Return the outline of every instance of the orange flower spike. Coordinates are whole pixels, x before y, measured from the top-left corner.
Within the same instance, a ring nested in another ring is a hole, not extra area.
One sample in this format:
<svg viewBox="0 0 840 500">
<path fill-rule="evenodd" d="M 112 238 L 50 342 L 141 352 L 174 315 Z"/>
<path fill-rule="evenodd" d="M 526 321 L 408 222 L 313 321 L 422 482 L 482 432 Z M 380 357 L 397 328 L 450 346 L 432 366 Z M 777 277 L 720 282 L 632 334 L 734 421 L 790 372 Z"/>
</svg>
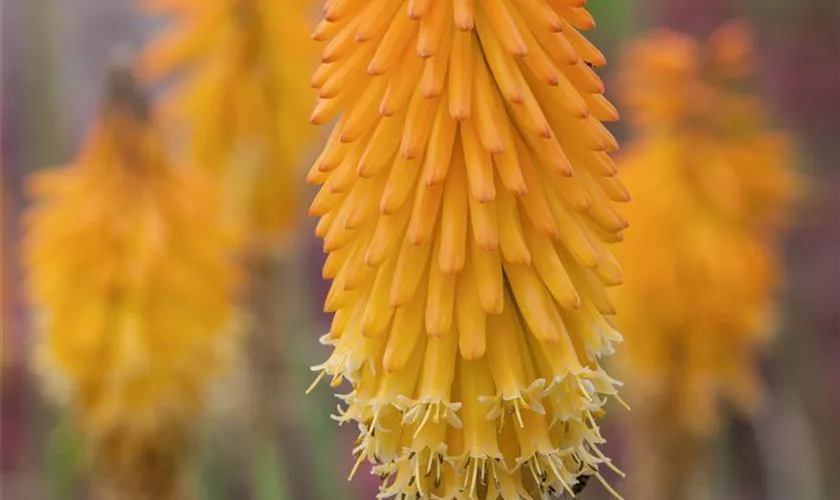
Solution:
<svg viewBox="0 0 840 500">
<path fill-rule="evenodd" d="M 595 24 L 579 2 L 488 0 L 377 0 L 369 3 L 334 0 L 325 3 L 325 17 L 314 37 L 323 42 L 322 63 L 311 79 L 320 96 L 311 120 L 318 125 L 338 116 L 338 121 L 309 177 L 323 187 L 311 207 L 329 255 L 323 274 L 334 279 L 325 308 L 337 312 L 332 332 L 322 340 L 336 348 L 320 369 L 335 382 L 346 379 L 354 383 L 343 414 L 362 425 L 358 459 L 378 461 L 374 472 L 384 477 L 382 497 L 485 499 L 531 498 L 571 490 L 580 475 L 596 475 L 604 459 L 592 454 L 601 439 L 593 415 L 602 416 L 603 394 L 615 395 L 615 383 L 597 363 L 622 338 L 601 315 L 615 312 L 604 288 L 621 282 L 621 274 L 607 244 L 619 241 L 627 224 L 613 205 L 628 198 L 608 154 L 618 146 L 598 120 L 618 118 L 615 109 L 603 96 L 603 83 L 583 61 L 603 65 L 603 56 L 578 32 Z M 398 376 L 404 383 L 384 393 L 371 388 Z M 582 422 L 587 431 L 552 426 L 560 420 Z M 396 419 L 383 434 L 383 419 Z M 348 280 L 358 274 L 371 275 L 369 280 Z"/>
</svg>

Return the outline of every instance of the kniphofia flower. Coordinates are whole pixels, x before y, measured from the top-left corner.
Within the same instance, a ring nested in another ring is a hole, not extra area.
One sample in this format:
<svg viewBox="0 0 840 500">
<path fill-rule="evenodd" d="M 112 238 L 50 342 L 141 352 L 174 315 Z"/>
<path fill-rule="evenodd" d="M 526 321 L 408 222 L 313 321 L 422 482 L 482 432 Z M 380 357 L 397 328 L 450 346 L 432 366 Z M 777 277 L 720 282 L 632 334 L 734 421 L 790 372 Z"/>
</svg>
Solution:
<svg viewBox="0 0 840 500">
<path fill-rule="evenodd" d="M 190 162 L 219 176 L 228 187 L 234 212 L 239 214 L 238 224 L 251 243 L 272 245 L 285 235 L 294 221 L 298 173 L 296 167 L 312 133 L 311 129 L 303 125 L 308 112 L 309 93 L 304 76 L 311 70 L 311 56 L 302 41 L 311 27 L 306 23 L 308 0 L 145 0 L 147 10 L 152 13 L 169 14 L 175 19 L 173 26 L 156 38 L 142 55 L 139 66 L 144 79 L 155 81 L 174 75 L 177 83 L 161 105 L 174 122 L 185 127 L 188 138 Z"/>
<path fill-rule="evenodd" d="M 627 206 L 635 227 L 617 253 L 627 269 L 627 283 L 617 297 L 622 312 L 616 319 L 629 338 L 624 358 L 626 378 L 632 378 L 639 415 L 660 400 L 672 420 L 692 434 L 707 434 L 715 425 L 721 396 L 742 409 L 753 409 L 761 393 L 755 365 L 758 352 L 773 328 L 774 303 L 780 279 L 779 256 L 774 244 L 783 226 L 800 183 L 793 169 L 788 135 L 770 128 L 762 102 L 743 88 L 747 77 L 753 74 L 752 34 L 744 24 L 734 22 L 719 28 L 705 45 L 679 33 L 659 32 L 631 44 L 624 63 L 621 89 L 638 136 L 620 159 L 626 184 L 640 200 Z M 664 418 L 660 414 L 649 424 L 657 429 Z"/>
<path fill-rule="evenodd" d="M 621 338 L 608 319 L 615 311 L 605 288 L 622 282 L 621 270 L 609 250 L 627 225 L 613 205 L 629 198 L 608 155 L 618 144 L 601 122 L 617 119 L 617 112 L 603 96 L 603 84 L 592 68 L 605 64 L 604 56 L 580 33 L 595 24 L 581 1 L 329 0 L 313 37 L 326 44 L 312 82 L 320 97 L 310 120 L 317 124 L 338 121 L 307 179 L 322 186 L 311 206 L 310 213 L 321 217 L 316 230 L 329 254 L 322 275 L 333 280 L 324 309 L 335 313 L 331 329 L 321 340 L 335 349 L 318 369 L 336 385 L 347 379 L 353 386 L 336 418 L 360 425 L 356 467 L 367 459 L 383 479 L 381 497 L 517 499 L 574 491 L 581 476 L 600 476 L 599 465 L 612 465 L 597 448 L 603 441 L 596 421 L 617 384 L 598 364 Z"/>
<path fill-rule="evenodd" d="M 127 70 L 115 70 L 109 82 L 108 97 L 77 158 L 68 166 L 37 174 L 30 180 L 34 205 L 28 215 L 25 253 L 31 298 L 41 316 L 43 331 L 37 347 L 36 361 L 52 387 L 67 400 L 90 444 L 102 487 L 115 490 L 115 498 L 178 498 L 184 455 L 204 405 L 206 391 L 231 361 L 235 337 L 232 333 L 232 292 L 236 277 L 230 256 L 233 238 L 218 216 L 223 203 L 217 186 L 196 169 L 176 168 L 166 156 L 163 138 Z"/>
</svg>

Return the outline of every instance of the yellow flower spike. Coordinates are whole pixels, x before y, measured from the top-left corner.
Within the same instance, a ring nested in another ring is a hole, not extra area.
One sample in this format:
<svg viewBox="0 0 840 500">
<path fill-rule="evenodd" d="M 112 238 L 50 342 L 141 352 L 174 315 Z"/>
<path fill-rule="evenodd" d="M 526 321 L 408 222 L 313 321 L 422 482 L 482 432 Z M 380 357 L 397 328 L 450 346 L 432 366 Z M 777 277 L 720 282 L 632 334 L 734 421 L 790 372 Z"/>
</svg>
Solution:
<svg viewBox="0 0 840 500">
<path fill-rule="evenodd" d="M 233 293 L 238 277 L 230 259 L 237 248 L 221 217 L 223 199 L 215 184 L 197 170 L 173 167 L 166 155 L 163 137 L 129 71 L 120 65 L 110 76 L 105 104 L 76 160 L 70 165 L 34 176 L 30 181 L 34 203 L 26 219 L 25 256 L 31 300 L 41 315 L 43 331 L 35 352 L 37 367 L 44 372 L 48 385 L 64 392 L 90 448 L 99 489 L 117 499 L 189 499 L 184 477 L 194 431 L 203 411 L 208 390 L 233 360 L 236 336 L 233 332 Z"/>
<path fill-rule="evenodd" d="M 645 334 L 644 342 L 629 342 L 622 367 L 632 383 L 631 404 L 635 407 L 632 434 L 647 443 L 654 434 L 659 445 L 646 451 L 645 465 L 635 473 L 642 483 L 680 485 L 691 481 L 690 473 L 701 468 L 709 456 L 696 446 L 714 431 L 720 418 L 719 399 L 726 400 L 747 413 L 755 409 L 761 395 L 760 379 L 755 368 L 756 359 L 772 332 L 773 302 L 781 281 L 780 258 L 775 247 L 800 187 L 785 134 L 770 129 L 763 105 L 743 90 L 746 77 L 752 76 L 752 35 L 745 25 L 736 21 L 721 27 L 704 43 L 678 33 L 657 32 L 630 45 L 622 74 L 624 97 L 638 136 L 622 157 L 623 180 L 640 201 L 630 204 L 628 212 L 634 226 L 619 249 L 621 260 L 627 263 L 626 285 L 616 297 L 617 324 L 632 337 Z M 646 493 L 651 498 L 675 498 L 683 495 L 671 489 Z M 648 479 L 667 462 L 674 477 Z M 692 460 L 679 459 L 689 449 Z M 624 196 L 619 185 L 613 197 Z"/>
<path fill-rule="evenodd" d="M 740 89 L 743 79 L 751 74 L 751 35 L 747 26 L 735 21 L 719 28 L 705 45 L 677 33 L 656 33 L 633 44 L 627 55 L 628 65 L 622 75 L 634 122 L 639 128 L 639 137 L 622 160 L 627 173 L 624 181 L 645 200 L 629 206 L 635 228 L 621 247 L 623 260 L 630 262 L 626 287 L 619 296 L 622 311 L 617 320 L 627 332 L 651 332 L 650 342 L 632 344 L 625 359 L 629 373 L 638 373 L 639 386 L 665 397 L 666 388 L 653 382 L 675 377 L 685 383 L 676 411 L 682 420 L 679 425 L 691 433 L 709 433 L 717 420 L 714 398 L 720 393 L 745 410 L 753 409 L 760 393 L 752 366 L 758 348 L 765 342 L 771 327 L 766 319 L 772 310 L 772 298 L 779 283 L 779 259 L 772 247 L 798 190 L 798 179 L 790 167 L 791 159 L 785 135 L 767 128 L 763 107 Z M 651 258 L 649 250 L 668 237 L 671 250 Z M 694 103 L 693 96 L 703 93 L 708 101 Z M 674 352 L 685 352 L 678 365 L 673 358 Z M 660 189 L 663 182 L 669 183 L 668 195 Z M 698 164 L 698 150 L 705 160 Z"/>
<path fill-rule="evenodd" d="M 271 0 L 142 0 L 148 13 L 172 16 L 173 26 L 153 41 L 141 56 L 138 64 L 140 76 L 155 83 L 178 74 L 174 88 L 163 99 L 161 106 L 169 119 L 188 133 L 190 148 L 188 152 L 190 162 L 220 177 L 228 187 L 229 201 L 242 237 L 255 246 L 275 246 L 292 224 L 294 218 L 296 166 L 312 132 L 298 125 L 306 118 L 306 85 L 299 75 L 310 69 L 308 51 L 299 49 L 299 42 L 307 31 L 306 12 L 309 2 L 302 0 L 280 4 Z M 326 71 L 325 95 L 336 97 L 330 91 L 351 80 L 342 78 L 339 70 Z"/>
<path fill-rule="evenodd" d="M 310 120 L 317 124 L 338 120 L 307 180 L 322 186 L 309 211 L 320 218 L 316 231 L 329 254 L 322 275 L 334 280 L 324 308 L 337 316 L 324 342 L 335 346 L 332 356 L 316 370 L 338 382 L 347 378 L 354 386 L 339 414 L 341 422 L 356 420 L 362 429 L 354 472 L 367 459 L 383 479 L 380 497 L 463 499 L 534 498 L 571 491 L 579 474 L 595 475 L 605 459 L 591 447 L 603 442 L 594 419 L 602 417 L 606 396 L 616 396 L 616 383 L 597 364 L 621 338 L 604 317 L 616 311 L 605 289 L 622 282 L 622 273 L 609 247 L 622 240 L 627 223 L 613 205 L 630 199 L 609 156 L 619 146 L 601 122 L 618 119 L 616 110 L 603 96 L 603 83 L 591 67 L 605 64 L 602 54 L 577 31 L 595 26 L 581 1 L 514 0 L 329 0 L 313 38 L 324 43 L 321 63 L 310 81 L 319 96 Z"/>
</svg>

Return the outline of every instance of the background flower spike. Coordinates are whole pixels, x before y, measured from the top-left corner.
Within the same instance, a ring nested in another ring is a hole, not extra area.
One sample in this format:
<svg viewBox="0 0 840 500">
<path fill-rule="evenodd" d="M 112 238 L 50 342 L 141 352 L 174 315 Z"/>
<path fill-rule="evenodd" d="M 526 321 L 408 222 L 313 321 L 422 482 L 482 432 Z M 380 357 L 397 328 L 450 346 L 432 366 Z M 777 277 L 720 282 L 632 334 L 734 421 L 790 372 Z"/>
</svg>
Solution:
<svg viewBox="0 0 840 500">
<path fill-rule="evenodd" d="M 35 175 L 29 182 L 33 203 L 26 220 L 25 260 L 29 273 L 29 290 L 40 321 L 34 363 L 53 395 L 70 403 L 71 414 L 81 428 L 93 468 L 96 494 L 106 498 L 181 500 L 190 497 L 189 461 L 208 393 L 237 356 L 232 298 L 238 275 L 231 258 L 236 242 L 219 213 L 224 204 L 217 186 L 196 169 L 175 167 L 168 156 L 158 122 L 130 70 L 131 60 L 121 52 L 108 76 L 103 104 L 76 159 L 71 164 Z"/>
</svg>

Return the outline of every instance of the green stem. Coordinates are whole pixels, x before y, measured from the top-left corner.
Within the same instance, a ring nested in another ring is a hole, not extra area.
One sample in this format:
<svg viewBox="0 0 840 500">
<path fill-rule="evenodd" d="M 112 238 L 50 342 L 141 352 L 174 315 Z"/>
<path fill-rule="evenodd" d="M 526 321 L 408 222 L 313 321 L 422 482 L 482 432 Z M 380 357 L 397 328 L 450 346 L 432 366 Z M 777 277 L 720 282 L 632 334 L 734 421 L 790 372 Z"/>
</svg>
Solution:
<svg viewBox="0 0 840 500">
<path fill-rule="evenodd" d="M 284 467 L 276 446 L 270 439 L 264 439 L 254 445 L 253 491 L 255 500 L 285 500 L 290 498 L 284 485 L 283 476 Z"/>
<path fill-rule="evenodd" d="M 46 475 L 49 479 L 50 497 L 55 500 L 74 498 L 78 483 L 81 453 L 80 445 L 77 433 L 71 418 L 66 413 L 60 417 L 58 424 L 50 433 L 48 438 L 45 464 Z"/>
<path fill-rule="evenodd" d="M 309 445 L 313 462 L 313 470 L 317 472 L 316 486 L 319 498 L 341 498 L 352 500 L 355 496 L 355 491 L 337 483 L 337 478 L 344 477 L 337 458 L 345 455 L 336 452 L 335 446 L 337 434 L 335 424 L 329 416 L 334 405 L 329 394 L 322 390 L 317 390 L 307 396 L 306 413 L 304 417 L 306 440 Z M 290 386 L 296 394 L 303 394 L 312 381 L 312 373 L 309 369 L 316 355 L 311 347 L 314 343 L 314 333 L 318 327 L 317 320 L 306 314 L 293 314 L 297 324 L 290 324 L 290 332 L 303 333 L 289 335 L 290 374 Z M 310 303 L 314 293 L 310 290 L 303 290 L 297 294 L 289 294 L 290 300 L 287 305 L 290 311 L 311 311 Z M 288 283 L 311 283 L 310 278 L 307 274 L 306 262 L 290 262 Z M 303 261 L 304 255 L 299 255 L 299 260 Z"/>
</svg>

